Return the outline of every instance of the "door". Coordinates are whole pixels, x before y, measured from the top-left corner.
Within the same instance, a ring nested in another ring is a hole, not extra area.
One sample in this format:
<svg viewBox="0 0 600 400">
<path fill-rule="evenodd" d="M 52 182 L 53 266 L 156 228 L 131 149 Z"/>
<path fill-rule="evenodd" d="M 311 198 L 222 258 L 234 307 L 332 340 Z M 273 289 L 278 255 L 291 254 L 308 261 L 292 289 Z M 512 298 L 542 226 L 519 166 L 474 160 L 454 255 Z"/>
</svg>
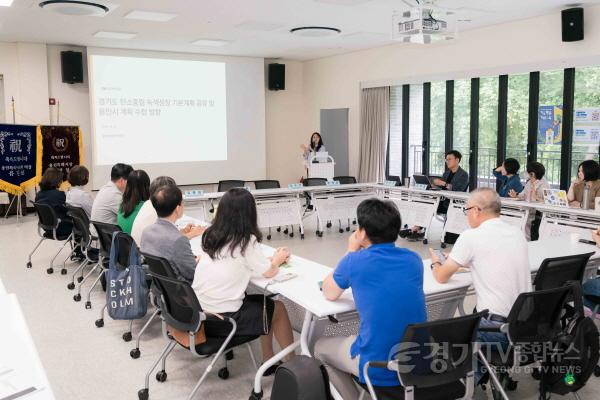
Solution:
<svg viewBox="0 0 600 400">
<path fill-rule="evenodd" d="M 348 108 L 340 109 L 320 109 L 320 132 L 322 136 L 324 144 L 329 154 L 335 160 L 335 176 L 344 176 L 349 174 L 348 147 Z"/>
</svg>

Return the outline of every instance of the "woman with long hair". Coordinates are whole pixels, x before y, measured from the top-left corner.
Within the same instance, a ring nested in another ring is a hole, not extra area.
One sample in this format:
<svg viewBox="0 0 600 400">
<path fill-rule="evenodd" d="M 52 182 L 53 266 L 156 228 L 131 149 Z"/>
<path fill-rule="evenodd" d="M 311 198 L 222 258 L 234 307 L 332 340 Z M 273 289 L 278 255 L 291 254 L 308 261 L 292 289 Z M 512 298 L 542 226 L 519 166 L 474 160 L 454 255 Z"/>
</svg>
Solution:
<svg viewBox="0 0 600 400">
<path fill-rule="evenodd" d="M 247 336 L 260 335 L 263 362 L 274 356 L 272 339 L 274 335 L 282 349 L 293 343 L 292 328 L 285 308 L 280 301 L 275 301 L 263 295 L 247 295 L 245 292 L 252 277 L 272 278 L 278 273 L 279 267 L 289 259 L 290 253 L 287 248 L 278 248 L 270 259 L 263 254 L 260 243 L 263 238 L 257 224 L 257 212 L 254 198 L 249 191 L 239 188 L 229 189 L 219 202 L 218 210 L 211 226 L 207 228 L 202 237 L 202 250 L 192 286 L 204 311 L 233 318 L 237 323 L 236 335 Z M 230 330 L 222 324 L 213 327 L 208 324 L 206 330 L 207 336 L 227 336 Z M 264 375 L 270 375 L 276 370 L 272 366 Z"/>
<path fill-rule="evenodd" d="M 144 202 L 148 200 L 150 196 L 149 190 L 150 182 L 148 174 L 142 170 L 135 170 L 129 174 L 129 175 L 123 196 L 121 205 L 117 215 L 117 223 L 125 233 L 131 234 L 133 224 L 136 217 Z"/>
<path fill-rule="evenodd" d="M 314 132 L 311 136 L 310 140 L 309 145 L 301 144 L 302 153 L 305 160 L 308 160 L 318 152 L 325 152 L 326 150 L 321 136 L 318 132 Z"/>
</svg>

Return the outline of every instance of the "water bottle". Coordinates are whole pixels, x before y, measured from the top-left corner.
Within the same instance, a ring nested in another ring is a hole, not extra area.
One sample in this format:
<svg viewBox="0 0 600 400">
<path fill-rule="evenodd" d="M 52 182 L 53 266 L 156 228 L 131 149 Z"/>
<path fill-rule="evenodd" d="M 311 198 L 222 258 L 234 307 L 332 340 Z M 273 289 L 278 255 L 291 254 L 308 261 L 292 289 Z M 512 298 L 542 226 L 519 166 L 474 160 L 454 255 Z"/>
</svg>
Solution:
<svg viewBox="0 0 600 400">
<path fill-rule="evenodd" d="M 581 207 L 582 209 L 587 210 L 589 209 L 590 191 L 590 189 L 588 185 L 586 184 L 584 184 L 583 193 L 583 197 Z"/>
</svg>

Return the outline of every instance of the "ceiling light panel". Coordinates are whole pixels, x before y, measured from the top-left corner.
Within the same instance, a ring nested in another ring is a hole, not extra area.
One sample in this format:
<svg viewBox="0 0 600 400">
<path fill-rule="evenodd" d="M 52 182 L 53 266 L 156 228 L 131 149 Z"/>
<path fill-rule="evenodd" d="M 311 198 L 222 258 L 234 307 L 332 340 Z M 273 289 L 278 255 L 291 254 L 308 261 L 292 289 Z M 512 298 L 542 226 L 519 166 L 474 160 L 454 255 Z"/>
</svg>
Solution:
<svg viewBox="0 0 600 400">
<path fill-rule="evenodd" d="M 166 22 L 171 20 L 177 16 L 178 14 L 147 11 L 138 10 L 134 10 L 124 16 L 124 18 L 129 19 L 148 21 L 159 22 Z"/>
<path fill-rule="evenodd" d="M 131 39 L 137 36 L 137 33 L 120 32 L 104 31 L 98 31 L 100 32 L 96 32 L 93 36 L 96 38 L 111 39 L 120 39 L 122 40 Z"/>
</svg>

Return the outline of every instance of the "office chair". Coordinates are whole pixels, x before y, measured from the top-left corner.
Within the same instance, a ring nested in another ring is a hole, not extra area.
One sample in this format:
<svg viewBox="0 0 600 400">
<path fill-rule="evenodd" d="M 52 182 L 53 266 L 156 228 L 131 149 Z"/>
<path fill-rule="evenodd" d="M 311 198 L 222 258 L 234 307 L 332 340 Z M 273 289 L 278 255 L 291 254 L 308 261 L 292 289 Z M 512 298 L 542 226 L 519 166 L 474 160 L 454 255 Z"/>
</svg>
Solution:
<svg viewBox="0 0 600 400">
<path fill-rule="evenodd" d="M 124 232 L 117 232 L 113 237 L 111 243 L 111 248 L 114 241 L 118 241 L 118 252 L 114 261 L 116 266 L 119 270 L 123 270 L 129 267 L 129 259 L 132 248 L 137 245 L 132 237 L 128 234 Z M 95 321 L 95 326 L 100 328 L 104 326 L 104 313 L 107 308 L 108 304 L 105 304 L 100 311 L 100 318 Z M 129 321 L 129 329 L 121 336 L 126 343 L 132 340 L 132 331 L 133 319 Z M 139 349 L 139 337 L 143 332 L 141 331 L 138 335 L 138 351 Z"/>
<path fill-rule="evenodd" d="M 32 268 L 32 264 L 31 260 L 33 255 L 37 250 L 43 241 L 48 240 L 63 241 L 62 245 L 51 260 L 50 267 L 45 271 L 49 274 L 53 274 L 54 270 L 53 268 L 55 260 L 66 245 L 71 242 L 72 232 L 67 235 L 60 235 L 56 232 L 61 222 L 52 206 L 35 202 L 33 204 L 38 217 L 38 233 L 41 238 L 29 255 L 26 265 L 27 268 Z M 66 270 L 60 272 L 66 275 Z"/>
<path fill-rule="evenodd" d="M 325 186 L 328 179 L 322 178 L 305 178 L 303 181 L 303 185 L 308 187 L 309 186 Z M 312 210 L 313 206 L 311 203 L 311 197 L 308 191 L 303 193 L 306 199 L 306 210 Z M 316 231 L 317 236 L 322 237 L 323 232 Z M 327 228 L 331 227 L 331 222 L 327 220 Z"/>
<path fill-rule="evenodd" d="M 577 281 L 581 283 L 583 279 L 587 263 L 594 252 L 589 253 L 544 259 L 533 281 L 533 285 L 536 290 L 541 290 L 559 287 L 564 285 L 570 281 Z"/>
<path fill-rule="evenodd" d="M 157 381 L 164 382 L 167 378 L 167 373 L 165 369 L 166 359 L 178 344 L 188 350 L 195 356 L 204 358 L 213 355 L 212 359 L 190 394 L 187 399 L 192 399 L 218 359 L 223 355 L 226 350 L 245 344 L 256 368 L 256 362 L 249 343 L 259 336 L 236 336 L 236 322 L 231 318 L 221 319 L 215 315 L 204 313 L 190 284 L 177 279 L 175 274 L 170 264 L 166 259 L 142 253 L 153 281 L 163 321 L 163 332 L 168 342 L 161 354 L 148 371 L 145 377 L 145 386 L 137 392 L 139 400 L 147 400 L 149 396 L 149 380 L 150 376 L 160 362 L 162 366 L 161 370 L 156 374 Z M 207 328 L 206 342 L 194 346 L 196 333 L 206 324 L 225 324 L 232 327 L 227 337 L 215 337 L 209 336 Z M 189 333 L 189 346 L 180 343 L 167 333 L 167 326 Z M 218 376 L 222 379 L 226 379 L 230 376 L 227 367 L 227 359 L 225 356 L 225 367 L 218 371 Z"/>
<path fill-rule="evenodd" d="M 487 327 L 479 330 L 487 332 L 501 332 L 506 334 L 509 342 L 508 351 L 501 354 L 492 348 L 488 348 L 485 355 L 483 349 L 479 349 L 479 358 L 486 368 L 493 382 L 492 391 L 494 400 L 503 398 L 508 399 L 505 390 L 516 390 L 518 382 L 511 379 L 507 370 L 514 367 L 528 365 L 545 359 L 547 350 L 552 348 L 552 344 L 561 330 L 562 330 L 560 320 L 572 291 L 572 285 L 564 286 L 524 293 L 520 294 L 513 305 L 507 318 L 506 322 L 496 327 Z M 543 388 L 543 376 L 539 388 Z"/>
<path fill-rule="evenodd" d="M 73 233 L 74 237 L 78 242 L 77 244 L 85 256 L 85 258 L 79 265 L 72 274 L 71 281 L 67 286 L 68 290 L 73 290 L 75 287 L 75 277 L 81 270 L 81 275 L 77 279 L 78 283 L 82 283 L 84 279 L 84 275 L 83 272 L 86 266 L 90 265 L 97 264 L 99 260 L 97 249 L 92 248 L 92 242 L 98 239 L 91 234 L 89 220 L 83 208 L 67 205 L 68 210 L 67 215 L 70 216 L 73 221 Z M 97 267 L 95 265 L 92 270 Z"/>
<path fill-rule="evenodd" d="M 367 387 L 372 399 L 403 399 L 407 400 L 420 399 L 470 399 L 474 392 L 474 361 L 477 355 L 478 347 L 476 343 L 477 331 L 481 318 L 486 315 L 487 310 L 474 314 L 448 319 L 408 325 L 404 333 L 402 341 L 394 350 L 394 354 L 392 360 L 379 362 L 371 361 L 366 363 L 363 368 L 363 373 Z M 373 387 L 368 374 L 370 368 L 388 369 L 397 373 L 401 386 L 389 387 Z M 433 354 L 434 349 L 439 349 Z"/>
<path fill-rule="evenodd" d="M 220 180 L 218 184 L 218 192 L 225 192 L 232 188 L 241 188 L 245 187 L 245 181 L 241 180 Z"/>
<path fill-rule="evenodd" d="M 335 181 L 339 181 L 341 185 L 350 184 L 356 184 L 357 182 L 356 178 L 352 176 L 336 176 L 332 178 Z"/>
<path fill-rule="evenodd" d="M 589 303 L 593 304 L 592 314 L 591 319 L 595 320 L 600 310 L 600 296 L 590 295 L 584 295 L 584 299 Z M 594 370 L 594 376 L 599 377 L 600 377 L 600 365 L 597 365 Z"/>
<path fill-rule="evenodd" d="M 100 273 L 93 283 L 87 294 L 85 306 L 86 309 L 91 309 L 91 303 L 90 299 L 91 293 L 100 280 L 104 276 L 106 265 L 110 257 L 110 253 L 112 242 L 112 234 L 115 232 L 120 232 L 121 228 L 117 225 L 99 222 L 97 221 L 91 221 L 98 235 L 99 251 L 99 261 L 88 273 L 84 278 L 84 279 L 78 286 L 78 290 L 76 295 L 72 298 L 77 302 L 81 300 L 81 289 L 84 282 L 98 267 L 101 268 Z"/>
<path fill-rule="evenodd" d="M 254 181 L 255 187 L 255 189 L 259 190 L 266 189 L 275 189 L 280 188 L 280 182 L 277 180 L 256 180 L 258 181 Z M 271 232 L 271 227 L 269 227 L 268 230 L 267 240 L 271 240 L 272 237 Z M 283 232 L 284 234 L 288 234 L 289 231 L 287 226 Z M 277 232 L 281 232 L 281 227 L 277 227 Z M 292 236 L 293 238 L 293 233 Z"/>
</svg>

